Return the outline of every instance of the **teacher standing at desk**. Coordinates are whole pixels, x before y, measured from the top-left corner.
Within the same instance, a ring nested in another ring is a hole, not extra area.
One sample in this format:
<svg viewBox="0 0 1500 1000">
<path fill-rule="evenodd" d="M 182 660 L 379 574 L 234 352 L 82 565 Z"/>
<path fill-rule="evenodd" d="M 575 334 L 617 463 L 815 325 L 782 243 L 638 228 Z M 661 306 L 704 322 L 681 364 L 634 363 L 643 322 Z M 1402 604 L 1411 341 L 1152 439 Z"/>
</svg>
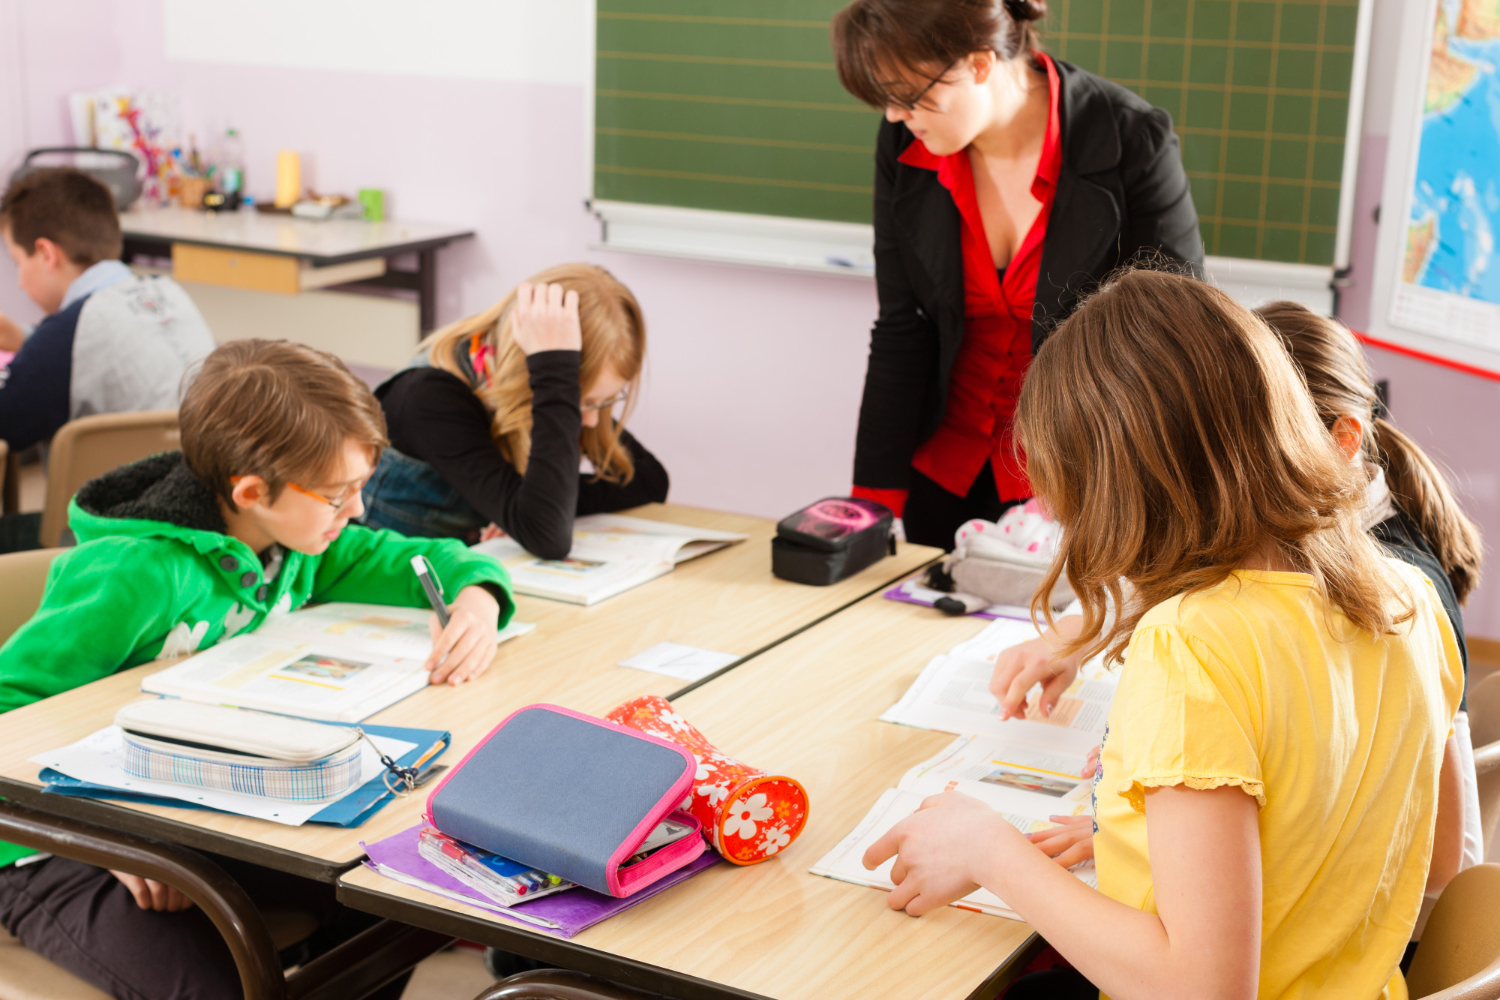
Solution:
<svg viewBox="0 0 1500 1000">
<path fill-rule="evenodd" d="M 951 549 L 956 529 L 971 517 L 995 521 L 1006 508 L 1031 496 L 1030 483 L 1012 451 L 1012 419 L 1027 365 L 1049 331 L 1107 273 L 1144 252 L 1201 268 L 1204 251 L 1170 116 L 1124 88 L 1039 51 L 1031 22 L 1046 15 L 1045 0 L 856 0 L 834 18 L 832 34 L 839 78 L 849 93 L 886 113 L 877 138 L 874 207 L 875 254 L 879 315 L 874 325 L 857 435 L 853 495 L 881 501 L 903 517 L 908 541 Z"/>
</svg>

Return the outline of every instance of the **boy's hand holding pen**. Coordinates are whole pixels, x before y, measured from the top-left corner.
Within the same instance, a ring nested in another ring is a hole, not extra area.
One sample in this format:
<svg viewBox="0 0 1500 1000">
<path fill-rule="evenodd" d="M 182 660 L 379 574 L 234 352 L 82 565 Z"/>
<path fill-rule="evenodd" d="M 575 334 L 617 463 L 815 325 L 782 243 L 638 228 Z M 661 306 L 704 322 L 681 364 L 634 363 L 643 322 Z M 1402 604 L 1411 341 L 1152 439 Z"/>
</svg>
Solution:
<svg viewBox="0 0 1500 1000">
<path fill-rule="evenodd" d="M 441 584 L 431 566 L 423 556 L 415 556 L 412 561 L 413 567 L 434 609 L 434 614 L 429 623 L 433 638 L 433 650 L 424 666 L 431 675 L 431 683 L 456 685 L 478 677 L 487 669 L 494 657 L 498 644 L 499 603 L 483 587 L 469 586 L 461 590 L 451 605 L 445 604 Z"/>
</svg>

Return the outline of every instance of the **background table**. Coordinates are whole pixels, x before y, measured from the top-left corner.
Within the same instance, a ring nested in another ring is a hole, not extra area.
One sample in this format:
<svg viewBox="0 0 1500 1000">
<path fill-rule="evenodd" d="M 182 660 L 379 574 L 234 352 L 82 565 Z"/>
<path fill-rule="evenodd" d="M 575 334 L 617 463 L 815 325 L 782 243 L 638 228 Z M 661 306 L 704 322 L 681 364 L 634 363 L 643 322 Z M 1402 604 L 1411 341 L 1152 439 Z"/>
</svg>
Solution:
<svg viewBox="0 0 1500 1000">
<path fill-rule="evenodd" d="M 339 878 L 339 898 L 353 907 L 688 1000 L 760 997 L 799 1000 L 842 998 L 991 998 L 1040 943 L 1024 923 L 949 907 L 916 919 L 888 909 L 883 892 L 810 874 L 807 869 L 851 831 L 884 790 L 895 785 L 906 770 L 940 750 L 954 737 L 880 722 L 876 718 L 902 695 L 931 657 L 978 633 L 986 623 L 976 618 L 953 618 L 874 595 L 673 702 L 675 708 L 726 753 L 771 772 L 792 775 L 807 787 L 811 807 L 806 830 L 781 856 L 752 867 L 720 865 L 566 941 L 392 881 L 360 866 Z"/>
<path fill-rule="evenodd" d="M 748 534 L 749 539 L 679 566 L 670 574 L 590 608 L 519 596 L 517 619 L 538 624 L 536 632 L 502 644 L 493 667 L 480 679 L 456 688 L 438 686 L 420 692 L 367 720 L 374 723 L 450 730 L 454 738 L 443 760 L 454 764 L 510 711 L 543 700 L 599 716 L 628 698 L 649 694 L 668 695 L 686 686 L 675 678 L 616 666 L 619 661 L 665 639 L 750 656 L 784 640 L 937 557 L 938 550 L 903 544 L 893 556 L 834 586 L 819 589 L 774 579 L 770 572 L 771 521 L 668 505 L 650 505 L 630 511 L 633 515 Z M 398 799 L 360 827 L 351 829 L 314 825 L 292 827 L 211 811 L 120 803 L 44 794 L 28 756 L 73 742 L 110 724 L 119 706 L 138 697 L 141 679 L 161 666 L 147 664 L 0 716 L 0 794 L 26 805 L 328 881 L 364 856 L 359 842 L 379 840 L 418 822 L 425 794 Z"/>
<path fill-rule="evenodd" d="M 280 292 L 338 284 L 348 287 L 398 288 L 417 292 L 419 311 L 419 336 L 436 326 L 436 250 L 473 235 L 471 228 L 421 222 L 345 220 L 311 220 L 257 211 L 209 212 L 178 208 L 131 210 L 120 215 L 126 263 L 138 256 L 174 258 L 174 271 L 181 265 L 191 266 L 191 274 L 178 275 L 185 280 Z M 388 261 L 404 254 L 416 254 L 418 265 L 415 271 L 393 269 Z M 305 266 L 299 277 L 296 267 L 287 272 L 274 266 L 278 257 Z M 209 248 L 209 254 L 185 257 L 178 247 Z M 359 262 L 379 262 L 377 269 L 360 269 Z M 234 251 L 244 256 L 239 260 L 214 251 Z"/>
</svg>

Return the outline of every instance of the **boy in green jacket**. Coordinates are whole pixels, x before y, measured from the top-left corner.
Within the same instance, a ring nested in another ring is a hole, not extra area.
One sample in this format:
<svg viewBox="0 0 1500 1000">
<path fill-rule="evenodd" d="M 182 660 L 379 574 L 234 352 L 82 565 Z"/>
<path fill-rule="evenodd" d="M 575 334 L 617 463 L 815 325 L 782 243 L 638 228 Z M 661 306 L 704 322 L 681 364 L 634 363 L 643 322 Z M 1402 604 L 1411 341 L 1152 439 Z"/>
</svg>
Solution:
<svg viewBox="0 0 1500 1000">
<path fill-rule="evenodd" d="M 309 602 L 348 601 L 421 607 L 428 602 L 410 563 L 413 555 L 426 555 L 453 601 L 446 629 L 431 621 L 435 647 L 427 665 L 433 683 L 457 684 L 479 675 L 495 656 L 497 633 L 515 609 L 504 567 L 452 540 L 414 539 L 349 523 L 363 513 L 361 490 L 387 443 L 381 409 L 369 390 L 333 356 L 288 341 L 241 340 L 221 346 L 208 357 L 183 398 L 179 415 L 182 449 L 117 469 L 84 485 L 70 506 L 69 522 L 79 544 L 54 561 L 38 613 L 0 649 L 0 713 L 155 659 L 188 654 L 257 628 L 269 613 L 294 610 Z M 240 994 L 233 963 L 213 926 L 170 887 L 0 843 L 0 923 L 26 945 L 116 996 L 218 998 Z"/>
</svg>

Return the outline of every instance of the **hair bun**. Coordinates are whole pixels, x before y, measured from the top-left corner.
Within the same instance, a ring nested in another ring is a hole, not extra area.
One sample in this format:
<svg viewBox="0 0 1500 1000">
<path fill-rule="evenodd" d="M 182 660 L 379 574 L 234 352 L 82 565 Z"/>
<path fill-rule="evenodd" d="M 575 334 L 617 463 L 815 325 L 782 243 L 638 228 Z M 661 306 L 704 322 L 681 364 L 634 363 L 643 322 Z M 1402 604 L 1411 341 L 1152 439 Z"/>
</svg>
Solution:
<svg viewBox="0 0 1500 1000">
<path fill-rule="evenodd" d="M 1022 22 L 1036 21 L 1044 19 L 1048 13 L 1046 0 L 1004 0 L 1003 5 L 1007 14 L 1015 21 Z"/>
</svg>

